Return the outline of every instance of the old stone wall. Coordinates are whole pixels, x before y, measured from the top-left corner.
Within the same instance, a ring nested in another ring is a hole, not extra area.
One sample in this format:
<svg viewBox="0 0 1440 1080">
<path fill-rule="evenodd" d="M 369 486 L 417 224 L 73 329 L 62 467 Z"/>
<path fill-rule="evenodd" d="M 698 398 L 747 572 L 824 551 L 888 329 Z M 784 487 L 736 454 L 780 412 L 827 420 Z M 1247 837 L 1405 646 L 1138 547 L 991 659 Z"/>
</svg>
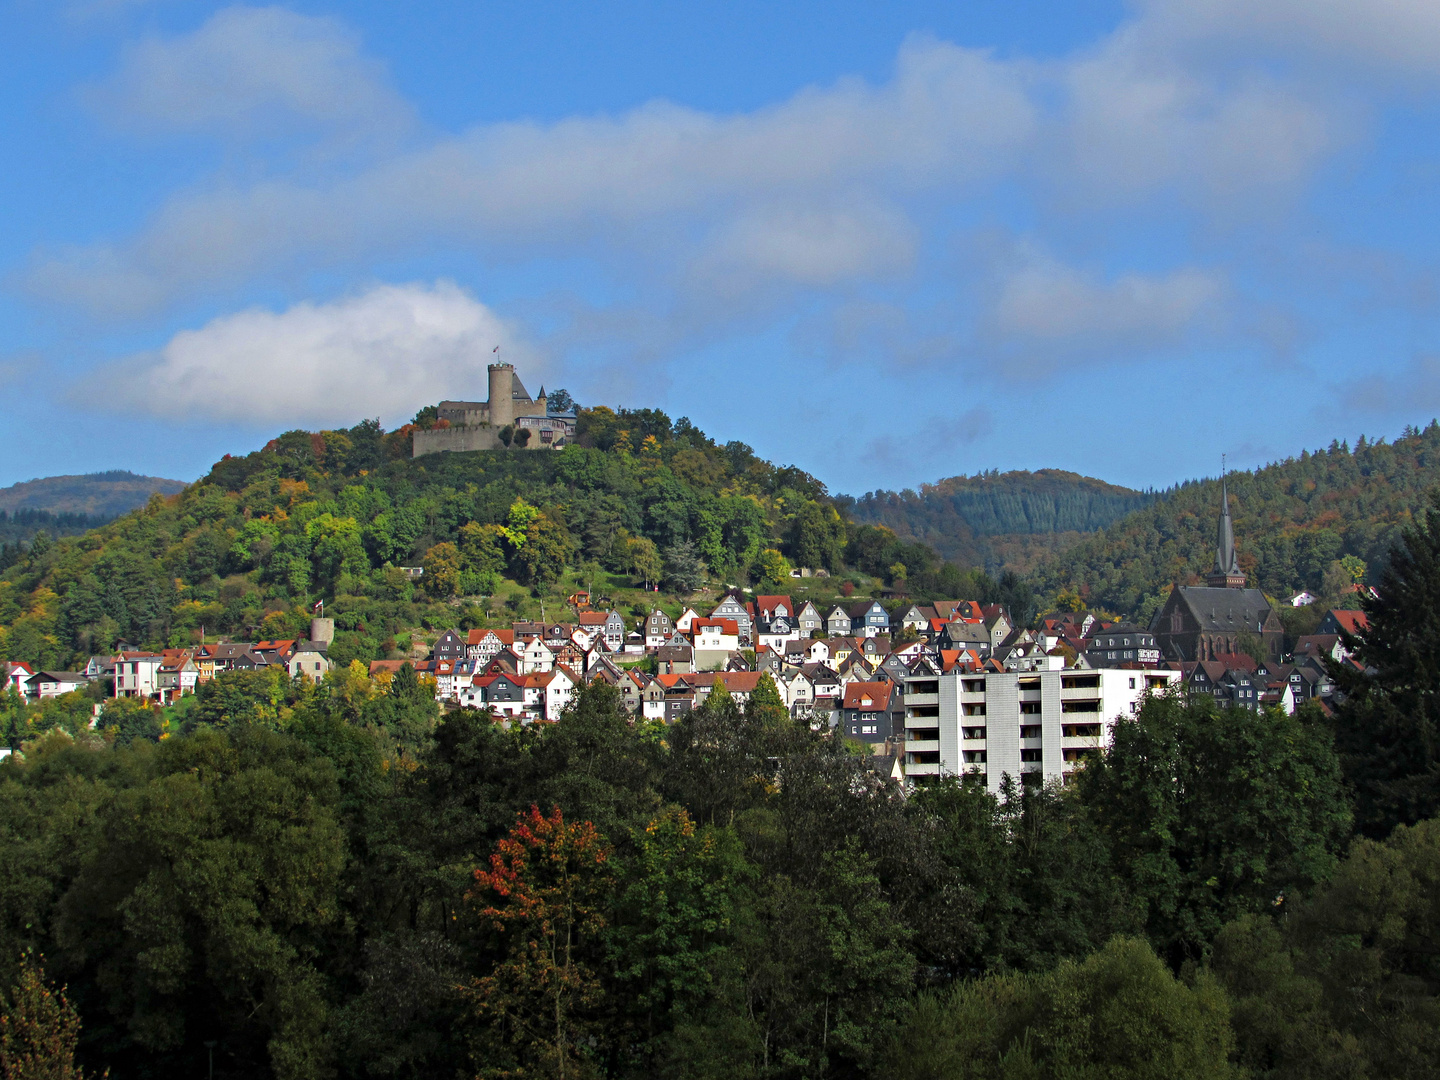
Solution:
<svg viewBox="0 0 1440 1080">
<path fill-rule="evenodd" d="M 414 430 L 413 435 L 413 458 L 443 451 L 464 452 L 500 448 L 499 429 L 491 426 L 464 426 L 424 430 Z"/>
</svg>

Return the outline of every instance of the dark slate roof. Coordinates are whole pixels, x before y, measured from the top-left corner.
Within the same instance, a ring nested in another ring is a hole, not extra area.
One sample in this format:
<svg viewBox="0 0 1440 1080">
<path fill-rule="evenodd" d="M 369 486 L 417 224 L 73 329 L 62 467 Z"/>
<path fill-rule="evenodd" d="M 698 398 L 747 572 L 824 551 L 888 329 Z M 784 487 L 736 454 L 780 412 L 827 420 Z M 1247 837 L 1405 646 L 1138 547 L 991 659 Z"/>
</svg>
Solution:
<svg viewBox="0 0 1440 1080">
<path fill-rule="evenodd" d="M 1178 590 L 1180 597 L 1205 632 L 1232 632 L 1242 630 L 1259 631 L 1271 609 L 1262 591 L 1257 589 L 1236 589 L 1195 586 L 1180 586 Z"/>
</svg>

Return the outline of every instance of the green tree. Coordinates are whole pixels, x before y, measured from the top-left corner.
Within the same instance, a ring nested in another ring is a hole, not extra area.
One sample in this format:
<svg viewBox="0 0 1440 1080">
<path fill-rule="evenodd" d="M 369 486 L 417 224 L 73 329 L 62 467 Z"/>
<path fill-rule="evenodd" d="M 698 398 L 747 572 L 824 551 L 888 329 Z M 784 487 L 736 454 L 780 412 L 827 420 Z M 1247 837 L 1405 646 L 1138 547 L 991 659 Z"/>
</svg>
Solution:
<svg viewBox="0 0 1440 1080">
<path fill-rule="evenodd" d="M 610 975 L 635 1028 L 635 1037 L 648 1057 L 676 1023 L 694 1022 L 713 988 L 715 967 L 721 961 L 733 929 L 735 888 L 753 875 L 733 830 L 697 825 L 682 808 L 670 807 L 633 833 L 633 855 L 621 861 L 613 925 L 606 930 Z"/>
<path fill-rule="evenodd" d="M 1083 961 L 1064 961 L 1053 972 L 1035 975 L 999 975 L 960 984 L 943 997 L 921 996 L 892 1044 L 889 1074 L 901 1080 L 1185 1080 L 1238 1080 L 1243 1074 L 1229 1062 L 1235 1045 L 1225 993 L 1206 972 L 1189 985 L 1176 979 L 1143 941 L 1117 938 Z"/>
<path fill-rule="evenodd" d="M 1274 709 L 1260 714 L 1246 709 L 1217 710 L 1209 702 L 1190 704 L 1169 696 L 1147 699 L 1137 716 L 1116 721 L 1111 746 L 1087 763 L 1078 780 L 1079 794 L 1111 841 L 1115 868 L 1131 897 L 1144 907 L 1143 924 L 1155 948 L 1174 957 L 1197 954 L 1224 924 L 1244 912 L 1264 909 L 1282 890 L 1310 888 L 1329 874 L 1350 831 L 1351 818 L 1332 739 L 1323 717 L 1310 707 L 1288 716 Z"/>
<path fill-rule="evenodd" d="M 703 582 L 704 566 L 697 552 L 696 545 L 688 540 L 666 548 L 663 557 L 663 584 L 672 591 L 682 594 L 688 594 L 699 590 Z"/>
<path fill-rule="evenodd" d="M 423 563 L 424 574 L 423 583 L 427 593 L 438 599 L 450 598 L 459 591 L 461 562 L 459 550 L 455 544 L 449 541 L 434 545 L 427 551 Z"/>
<path fill-rule="evenodd" d="M 316 946 L 341 916 L 339 890 L 346 845 L 334 812 L 337 795 L 332 767 L 290 738 L 258 727 L 238 725 L 168 740 L 141 758 L 150 776 L 118 793 L 100 815 L 85 864 L 59 904 L 57 938 L 71 961 L 94 973 L 104 1007 L 125 1041 L 159 1061 L 171 1060 L 202 1033 L 223 1030 L 237 1066 L 295 1080 L 332 1075 L 334 1048 L 330 1041 L 327 985 L 316 963 Z"/>
<path fill-rule="evenodd" d="M 648 588 L 651 584 L 659 581 L 664 571 L 664 563 L 654 542 L 644 537 L 631 537 L 626 542 L 626 561 L 628 570 Z"/>
<path fill-rule="evenodd" d="M 1411 823 L 1440 815 L 1440 508 L 1433 506 L 1424 511 L 1394 549 L 1375 598 L 1362 600 L 1369 627 L 1352 645 L 1365 670 L 1346 664 L 1333 665 L 1331 671 L 1344 698 L 1336 717 L 1337 741 L 1348 781 L 1354 786 L 1359 826 L 1368 836 L 1383 838 L 1397 823 Z"/>
</svg>

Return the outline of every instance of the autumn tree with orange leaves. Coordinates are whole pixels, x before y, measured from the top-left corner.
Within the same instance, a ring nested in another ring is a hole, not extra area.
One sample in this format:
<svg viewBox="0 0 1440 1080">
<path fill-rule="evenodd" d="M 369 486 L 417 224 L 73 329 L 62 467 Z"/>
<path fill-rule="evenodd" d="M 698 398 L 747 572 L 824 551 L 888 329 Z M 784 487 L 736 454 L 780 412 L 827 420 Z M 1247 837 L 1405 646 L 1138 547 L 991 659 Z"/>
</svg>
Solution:
<svg viewBox="0 0 1440 1080">
<path fill-rule="evenodd" d="M 489 976 L 474 980 L 469 992 L 492 1037 L 474 1048 L 481 1077 L 553 1076 L 565 1080 L 577 1080 L 598 1073 L 593 1057 L 595 1016 L 604 994 L 601 981 L 586 958 L 599 954 L 605 904 L 614 887 L 610 848 L 591 822 L 567 823 L 557 805 L 547 817 L 532 805 L 491 854 L 489 869 L 477 868 L 468 901 L 485 904 L 479 917 L 505 940 L 506 955 Z"/>
</svg>

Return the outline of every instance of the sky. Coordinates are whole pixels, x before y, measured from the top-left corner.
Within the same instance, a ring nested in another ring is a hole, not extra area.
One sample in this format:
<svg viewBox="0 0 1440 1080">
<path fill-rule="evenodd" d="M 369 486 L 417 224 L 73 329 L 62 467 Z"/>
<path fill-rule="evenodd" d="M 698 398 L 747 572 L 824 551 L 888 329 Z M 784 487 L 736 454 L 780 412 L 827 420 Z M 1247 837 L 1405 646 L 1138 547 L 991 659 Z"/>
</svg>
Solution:
<svg viewBox="0 0 1440 1080">
<path fill-rule="evenodd" d="M 157 0 L 0 0 L 0 485 L 46 475 L 118 468 L 187 480 L 287 429 L 349 426 L 371 416 L 392 429 L 440 398 L 482 399 L 496 347 L 532 390 L 565 388 L 582 404 L 659 408 L 854 494 L 995 468 L 1064 468 L 1143 488 L 1260 464 L 1348 438 L 1390 436 L 1440 414 L 1440 5 L 1430 0 L 1012 0 L 990 3 L 881 0 L 567 3 L 406 0 L 252 6 Z"/>
</svg>

